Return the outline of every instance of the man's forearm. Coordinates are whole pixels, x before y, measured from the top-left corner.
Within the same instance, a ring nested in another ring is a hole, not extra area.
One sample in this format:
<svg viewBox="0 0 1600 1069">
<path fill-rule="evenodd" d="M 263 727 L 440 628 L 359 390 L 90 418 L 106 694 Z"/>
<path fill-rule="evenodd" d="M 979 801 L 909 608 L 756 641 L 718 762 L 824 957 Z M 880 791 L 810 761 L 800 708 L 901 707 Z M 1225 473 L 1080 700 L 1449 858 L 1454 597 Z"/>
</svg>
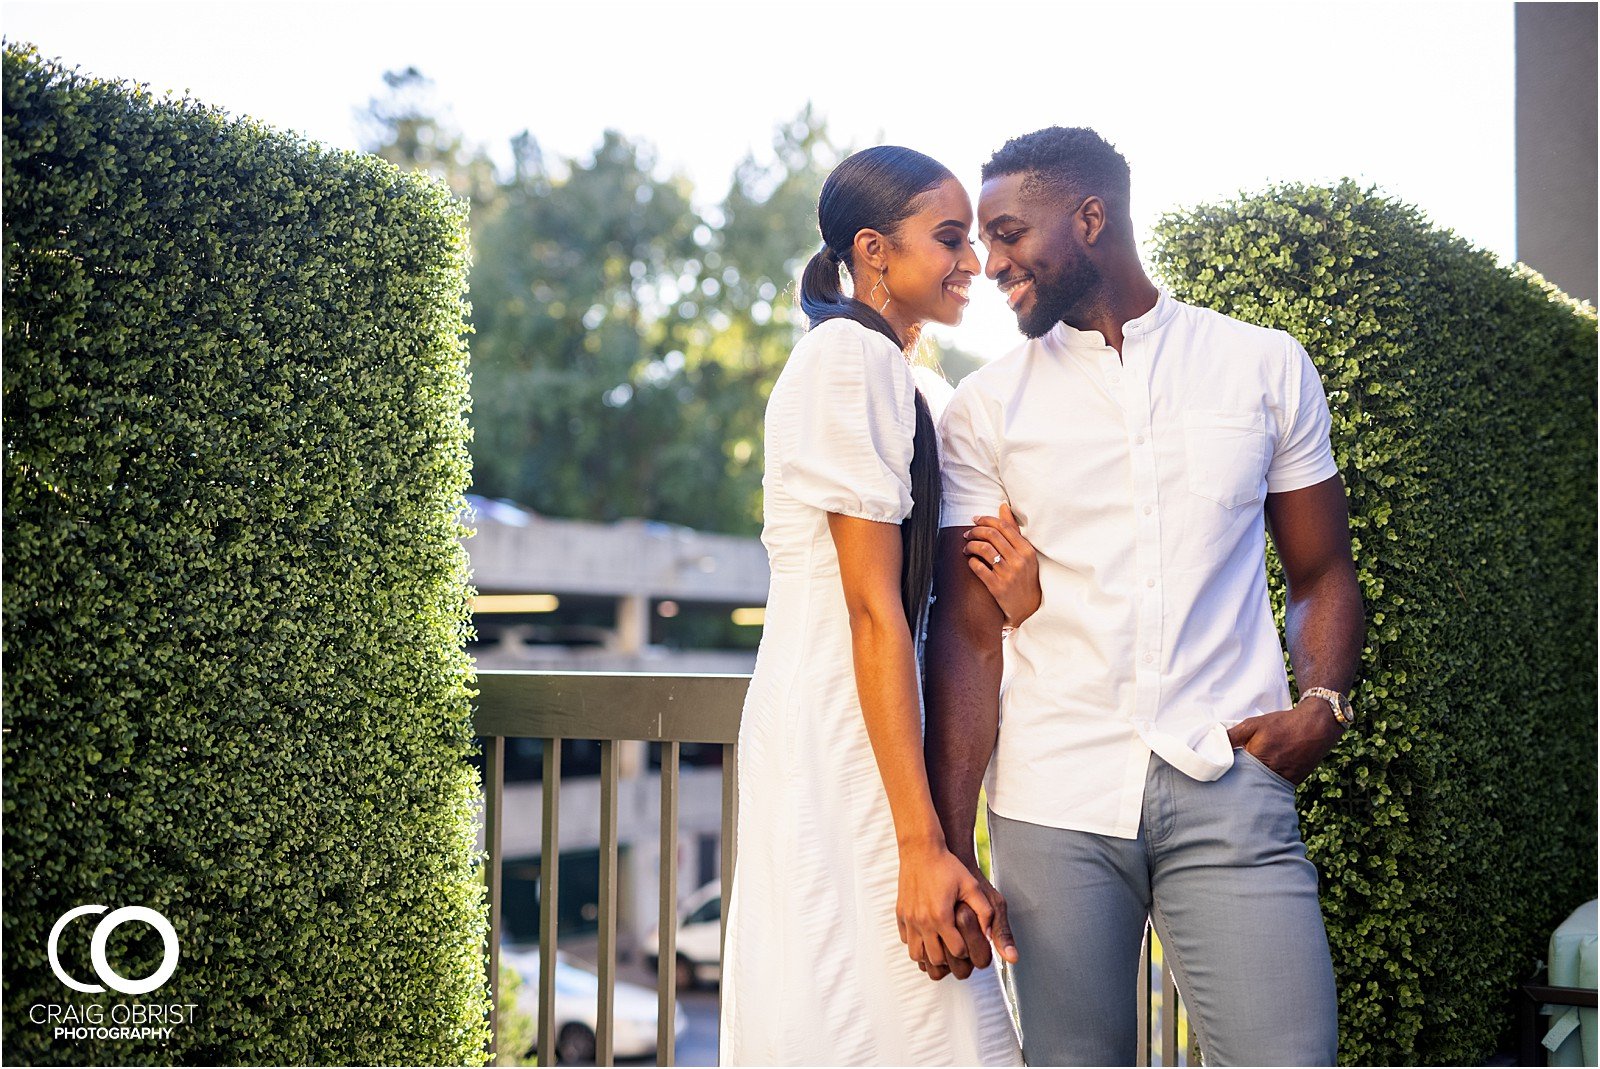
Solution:
<svg viewBox="0 0 1600 1069">
<path fill-rule="evenodd" d="M 1325 572 L 1309 585 L 1291 587 L 1286 604 L 1286 639 L 1298 689 L 1302 693 L 1313 687 L 1324 687 L 1348 696 L 1357 674 L 1365 641 L 1364 607 L 1353 567 L 1334 567 Z"/>
<path fill-rule="evenodd" d="M 925 749 L 932 799 L 950 851 L 972 868 L 976 865 L 974 830 L 979 791 L 996 742 L 999 712 L 999 694 L 1003 665 L 1000 627 L 975 633 L 950 621 L 942 626 L 936 615 L 931 625 L 927 656 Z"/>
<path fill-rule="evenodd" d="M 1346 493 L 1341 478 L 1334 476 L 1312 486 L 1268 496 L 1266 510 L 1269 529 L 1284 570 L 1286 590 L 1285 636 L 1299 691 L 1322 687 L 1348 695 L 1356 677 L 1365 641 L 1364 608 L 1351 549 Z M 1340 732 L 1331 729 L 1328 733 L 1335 740 Z"/>
</svg>

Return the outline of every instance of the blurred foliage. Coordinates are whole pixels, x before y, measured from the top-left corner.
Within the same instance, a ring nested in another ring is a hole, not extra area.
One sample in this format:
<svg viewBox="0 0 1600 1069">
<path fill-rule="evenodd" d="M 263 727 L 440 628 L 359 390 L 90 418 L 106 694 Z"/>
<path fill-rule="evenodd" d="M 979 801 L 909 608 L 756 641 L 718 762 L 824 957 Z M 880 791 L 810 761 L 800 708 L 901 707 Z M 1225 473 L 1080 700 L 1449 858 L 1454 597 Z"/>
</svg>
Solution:
<svg viewBox="0 0 1600 1069">
<path fill-rule="evenodd" d="M 794 284 L 804 263 L 821 244 L 814 213 L 822 181 L 844 153 L 809 107 L 775 129 L 769 153 L 742 159 L 718 203 L 706 205 L 683 176 L 662 174 L 651 146 L 609 130 L 589 157 L 550 161 L 529 132 L 512 139 L 509 172 L 496 177 L 481 150 L 464 144 L 418 71 L 385 74 L 386 93 L 372 100 L 366 115 L 367 148 L 388 160 L 434 174 L 470 201 L 474 250 L 471 292 L 474 492 L 515 501 L 544 514 L 599 521 L 638 517 L 742 535 L 759 531 L 763 416 L 767 396 L 802 328 Z M 965 353 L 943 353 L 944 369 L 955 378 L 978 363 Z"/>
<path fill-rule="evenodd" d="M 1593 306 L 1577 303 L 1525 268 L 1508 269 L 1410 207 L 1347 181 L 1335 187 L 1285 185 L 1251 197 L 1167 216 L 1156 229 L 1156 265 L 1179 299 L 1290 333 L 1303 342 L 1321 372 L 1330 405 L 1334 454 L 1347 484 L 1357 567 L 1368 612 L 1368 640 L 1353 701 L 1363 718 L 1300 790 L 1306 842 L 1323 880 L 1322 898 L 1341 995 L 1341 1061 L 1347 1064 L 1483 1064 L 1509 1041 L 1512 991 L 1533 974 L 1554 925 L 1595 892 L 1596 696 L 1596 320 Z M 1276 555 L 1268 554 L 1275 609 L 1282 624 L 1283 592 Z"/>
<path fill-rule="evenodd" d="M 776 131 L 770 160 L 744 159 L 719 205 L 701 209 L 686 178 L 661 174 L 650 146 L 609 130 L 589 157 L 549 162 L 530 133 L 513 139 L 511 172 L 482 182 L 483 157 L 452 132 L 419 73 L 386 74 L 387 92 L 368 107 L 368 148 L 387 159 L 437 175 L 471 203 L 474 256 L 471 285 L 474 492 L 513 500 L 548 515 L 605 521 L 634 516 L 747 535 L 759 529 L 762 415 L 767 395 L 797 335 L 792 279 L 818 242 L 814 213 L 821 182 L 840 154 L 809 109 Z"/>
<path fill-rule="evenodd" d="M 535 1013 L 523 1008 L 522 989 L 528 982 L 516 968 L 502 960 L 499 973 L 499 990 L 496 1002 L 497 1014 L 497 1051 L 493 1063 L 497 1066 L 534 1066 L 540 1064 L 536 1051 L 538 1022 Z"/>
<path fill-rule="evenodd" d="M 414 67 L 384 73 L 385 93 L 372 99 L 360 116 L 364 139 L 375 146 L 375 154 L 403 169 L 420 170 L 447 184 L 456 197 L 483 204 L 492 201 L 495 191 L 494 163 L 482 149 L 469 146 L 448 118 L 448 109 L 437 95 L 433 83 Z"/>
</svg>

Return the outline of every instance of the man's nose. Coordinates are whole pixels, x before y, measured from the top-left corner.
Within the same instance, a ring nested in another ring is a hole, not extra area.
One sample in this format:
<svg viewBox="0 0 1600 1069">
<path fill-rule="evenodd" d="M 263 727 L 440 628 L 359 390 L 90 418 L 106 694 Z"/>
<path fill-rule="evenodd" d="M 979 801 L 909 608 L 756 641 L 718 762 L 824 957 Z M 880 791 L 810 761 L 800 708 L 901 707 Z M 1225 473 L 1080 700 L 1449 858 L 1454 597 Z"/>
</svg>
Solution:
<svg viewBox="0 0 1600 1069">
<path fill-rule="evenodd" d="M 987 251 L 984 269 L 985 276 L 991 280 L 997 279 L 1002 269 L 1010 264 L 1008 260 L 997 248 L 990 247 Z"/>
</svg>

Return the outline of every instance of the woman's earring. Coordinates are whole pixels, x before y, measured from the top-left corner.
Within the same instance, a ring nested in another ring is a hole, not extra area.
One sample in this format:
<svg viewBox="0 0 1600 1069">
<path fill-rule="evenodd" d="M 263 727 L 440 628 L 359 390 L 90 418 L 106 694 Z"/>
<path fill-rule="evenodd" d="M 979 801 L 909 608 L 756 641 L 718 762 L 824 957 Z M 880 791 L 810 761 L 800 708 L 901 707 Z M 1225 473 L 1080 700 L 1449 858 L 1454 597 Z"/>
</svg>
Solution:
<svg viewBox="0 0 1600 1069">
<path fill-rule="evenodd" d="M 880 274 L 879 278 L 869 292 L 869 303 L 875 299 L 877 291 L 881 287 L 885 294 L 882 304 L 878 308 L 879 313 L 883 314 L 892 298 L 886 284 L 886 268 Z"/>
</svg>

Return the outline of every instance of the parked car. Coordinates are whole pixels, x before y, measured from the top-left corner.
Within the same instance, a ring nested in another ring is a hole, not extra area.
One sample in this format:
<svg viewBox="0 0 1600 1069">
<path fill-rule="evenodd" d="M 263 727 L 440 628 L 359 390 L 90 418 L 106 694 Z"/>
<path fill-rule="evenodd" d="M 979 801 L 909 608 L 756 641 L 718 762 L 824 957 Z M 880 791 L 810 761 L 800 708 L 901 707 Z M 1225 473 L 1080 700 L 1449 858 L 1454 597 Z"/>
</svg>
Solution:
<svg viewBox="0 0 1600 1069">
<path fill-rule="evenodd" d="M 701 982 L 720 981 L 721 929 L 722 904 L 720 881 L 715 880 L 698 889 L 685 900 L 679 910 L 676 956 L 677 987 L 681 990 L 692 990 Z M 645 937 L 644 948 L 647 962 L 653 970 L 659 967 L 659 930 L 653 927 Z"/>
<path fill-rule="evenodd" d="M 541 1064 L 593 1062 L 596 1053 L 597 1001 L 600 980 L 594 972 L 558 952 L 555 974 L 555 1058 L 547 1062 L 541 1054 Z M 657 1054 L 658 998 L 655 990 L 624 981 L 615 982 L 613 1012 L 613 1052 L 619 1058 L 643 1057 Z M 501 968 L 514 968 L 524 981 L 517 994 L 517 1007 L 531 1016 L 537 1028 L 540 961 L 538 952 L 501 951 Z M 687 1016 L 681 1004 L 676 1005 L 674 1035 L 681 1037 L 687 1025 Z"/>
</svg>

